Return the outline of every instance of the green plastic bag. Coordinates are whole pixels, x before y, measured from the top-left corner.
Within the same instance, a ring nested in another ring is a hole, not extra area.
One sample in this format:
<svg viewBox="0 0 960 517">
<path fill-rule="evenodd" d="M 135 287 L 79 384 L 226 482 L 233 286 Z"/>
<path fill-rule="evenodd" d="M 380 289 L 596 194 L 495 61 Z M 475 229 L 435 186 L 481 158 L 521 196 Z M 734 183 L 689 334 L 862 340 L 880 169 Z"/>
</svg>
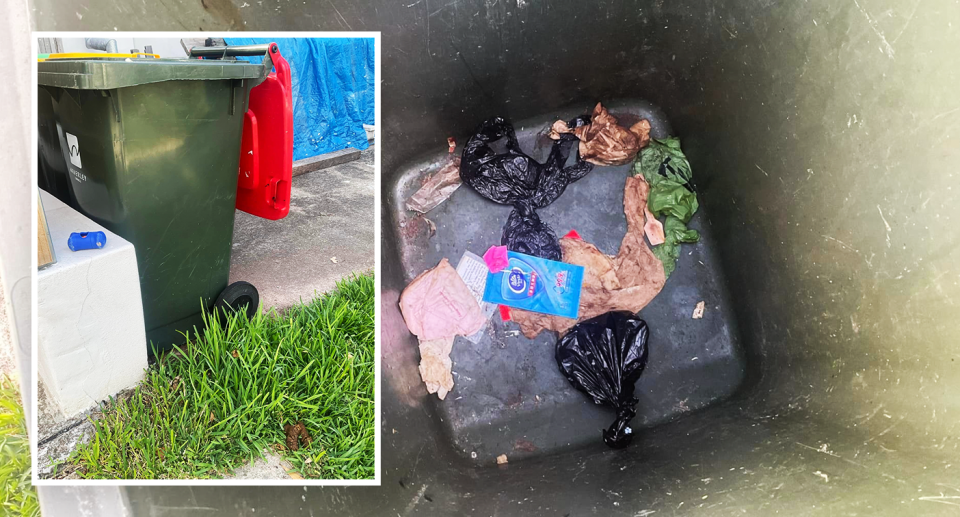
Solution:
<svg viewBox="0 0 960 517">
<path fill-rule="evenodd" d="M 692 172 L 689 162 L 681 151 L 679 138 L 670 138 L 662 140 L 651 139 L 650 144 L 642 150 L 634 165 L 633 175 L 642 175 L 651 188 L 648 198 L 648 207 L 655 217 L 666 216 L 664 224 L 665 242 L 652 248 L 653 253 L 662 262 L 667 278 L 674 271 L 680 254 L 680 243 L 696 243 L 700 236 L 696 230 L 688 229 L 686 225 L 697 211 L 699 206 L 696 195 L 689 187 L 689 183 L 692 179 Z"/>
<path fill-rule="evenodd" d="M 663 244 L 652 248 L 652 252 L 663 264 L 665 275 L 667 278 L 675 269 L 677 260 L 679 259 L 681 243 L 694 243 L 698 242 L 700 235 L 696 230 L 688 229 L 684 223 L 679 219 L 671 215 L 667 217 L 664 226 L 665 240 Z"/>
<path fill-rule="evenodd" d="M 679 138 L 672 137 L 663 140 L 651 139 L 647 147 L 643 149 L 637 162 L 644 177 L 652 187 L 662 180 L 666 179 L 682 184 L 686 184 L 692 180 L 692 171 L 689 163 L 681 150 Z M 664 173 L 660 174 L 662 167 Z"/>
<path fill-rule="evenodd" d="M 662 180 L 656 187 L 652 187 L 648 199 L 648 207 L 657 217 L 664 215 L 672 216 L 685 223 L 690 220 L 699 207 L 696 195 L 683 185 L 670 180 Z"/>
</svg>

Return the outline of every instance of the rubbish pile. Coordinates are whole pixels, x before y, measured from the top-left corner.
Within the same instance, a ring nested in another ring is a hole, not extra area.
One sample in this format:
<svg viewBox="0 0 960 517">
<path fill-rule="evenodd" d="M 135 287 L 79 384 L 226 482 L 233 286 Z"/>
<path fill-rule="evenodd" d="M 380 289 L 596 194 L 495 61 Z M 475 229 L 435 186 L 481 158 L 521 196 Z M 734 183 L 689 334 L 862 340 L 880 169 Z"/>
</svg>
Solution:
<svg viewBox="0 0 960 517">
<path fill-rule="evenodd" d="M 644 241 L 646 221 L 647 186 L 641 178 L 628 177 L 624 190 L 624 211 L 626 215 L 628 229 L 622 240 L 618 254 L 613 257 L 603 254 L 592 244 L 575 237 L 565 237 L 560 240 L 564 261 L 583 266 L 585 271 L 578 317 L 572 319 L 525 311 L 511 310 L 511 319 L 518 323 L 523 334 L 532 339 L 544 330 L 555 331 L 562 335 L 580 320 L 588 319 L 610 311 L 628 311 L 635 313 L 644 307 L 660 292 L 666 281 L 664 267 Z"/>
<path fill-rule="evenodd" d="M 455 142 L 449 138 L 450 154 L 446 162 L 408 201 L 407 208 L 424 215 L 444 201 L 463 183 L 488 200 L 514 207 L 503 228 L 499 247 L 493 242 L 482 258 L 467 251 L 455 270 L 446 259 L 414 279 L 401 294 L 400 309 L 410 331 L 420 340 L 420 373 L 429 393 L 437 393 L 441 400 L 454 388 L 450 355 L 456 336 L 463 336 L 476 345 L 492 313 L 499 307 L 502 318 L 516 322 L 524 336 L 532 339 L 544 331 L 557 332 L 556 358 L 559 369 L 574 387 L 590 396 L 595 403 L 609 405 L 616 411 L 616 421 L 602 433 L 604 442 L 614 449 L 628 446 L 633 436 L 629 423 L 636 413 L 635 385 L 647 364 L 649 328 L 636 314 L 657 296 L 676 267 L 681 244 L 698 242 L 700 233 L 686 226 L 699 208 L 690 166 L 676 138 L 652 139 L 650 122 L 643 119 L 626 128 L 598 102 L 591 114 L 553 123 L 544 133 L 553 141 L 546 162 L 540 163 L 521 149 L 512 124 L 498 117 L 482 122 L 468 140 L 459 159 L 453 156 Z M 560 197 L 568 185 L 586 176 L 596 167 L 633 164 L 631 174 L 624 177 L 623 208 L 628 227 L 616 255 L 608 256 L 573 230 L 560 239 L 536 212 Z M 571 152 L 575 152 L 572 165 L 567 166 Z"/>
</svg>

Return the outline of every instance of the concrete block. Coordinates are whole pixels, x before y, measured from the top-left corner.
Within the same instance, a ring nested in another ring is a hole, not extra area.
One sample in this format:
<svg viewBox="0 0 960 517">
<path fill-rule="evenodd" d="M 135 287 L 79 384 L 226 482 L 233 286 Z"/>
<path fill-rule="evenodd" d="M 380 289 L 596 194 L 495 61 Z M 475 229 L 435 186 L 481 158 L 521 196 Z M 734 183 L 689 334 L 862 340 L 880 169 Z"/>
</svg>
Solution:
<svg viewBox="0 0 960 517">
<path fill-rule="evenodd" d="M 133 245 L 97 224 L 45 192 L 40 193 L 57 259 L 56 263 L 38 272 L 38 345 L 39 373 L 53 400 L 67 418 L 78 414 L 126 388 L 136 385 L 142 378 L 147 365 L 146 340 L 135 250 Z M 74 252 L 66 245 L 70 232 L 104 231 L 108 237 L 104 249 Z"/>
<path fill-rule="evenodd" d="M 293 170 L 292 175 L 297 176 L 304 173 L 311 172 L 356 160 L 360 157 L 360 150 L 353 148 L 348 148 L 342 150 L 324 154 L 313 157 L 295 161 L 293 164 Z"/>
</svg>

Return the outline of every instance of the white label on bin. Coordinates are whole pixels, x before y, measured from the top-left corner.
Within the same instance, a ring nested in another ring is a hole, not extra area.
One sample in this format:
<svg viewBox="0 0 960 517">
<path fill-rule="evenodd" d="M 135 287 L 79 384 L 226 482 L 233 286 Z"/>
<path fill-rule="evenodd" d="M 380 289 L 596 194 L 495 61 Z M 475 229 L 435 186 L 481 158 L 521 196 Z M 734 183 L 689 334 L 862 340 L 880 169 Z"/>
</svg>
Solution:
<svg viewBox="0 0 960 517">
<path fill-rule="evenodd" d="M 81 158 L 77 140 L 76 136 L 69 133 L 65 133 L 68 146 L 69 157 L 71 164 L 78 168 L 82 168 L 81 162 Z"/>
</svg>

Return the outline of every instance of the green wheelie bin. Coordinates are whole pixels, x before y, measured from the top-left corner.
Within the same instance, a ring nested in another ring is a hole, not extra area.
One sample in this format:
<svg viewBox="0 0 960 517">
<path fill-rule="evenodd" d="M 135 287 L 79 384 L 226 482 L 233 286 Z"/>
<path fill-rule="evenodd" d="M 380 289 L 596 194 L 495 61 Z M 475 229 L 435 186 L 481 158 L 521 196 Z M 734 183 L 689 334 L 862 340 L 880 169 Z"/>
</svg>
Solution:
<svg viewBox="0 0 960 517">
<path fill-rule="evenodd" d="M 40 185 L 58 198 L 133 244 L 136 250 L 148 348 L 162 350 L 185 341 L 184 334 L 202 326 L 202 312 L 216 304 L 227 303 L 235 307 L 247 303 L 250 315 L 257 309 L 259 298 L 254 287 L 242 281 L 228 286 L 242 137 L 250 91 L 264 80 L 269 69 L 243 61 L 206 59 L 84 58 L 49 59 L 38 62 Z"/>
</svg>

